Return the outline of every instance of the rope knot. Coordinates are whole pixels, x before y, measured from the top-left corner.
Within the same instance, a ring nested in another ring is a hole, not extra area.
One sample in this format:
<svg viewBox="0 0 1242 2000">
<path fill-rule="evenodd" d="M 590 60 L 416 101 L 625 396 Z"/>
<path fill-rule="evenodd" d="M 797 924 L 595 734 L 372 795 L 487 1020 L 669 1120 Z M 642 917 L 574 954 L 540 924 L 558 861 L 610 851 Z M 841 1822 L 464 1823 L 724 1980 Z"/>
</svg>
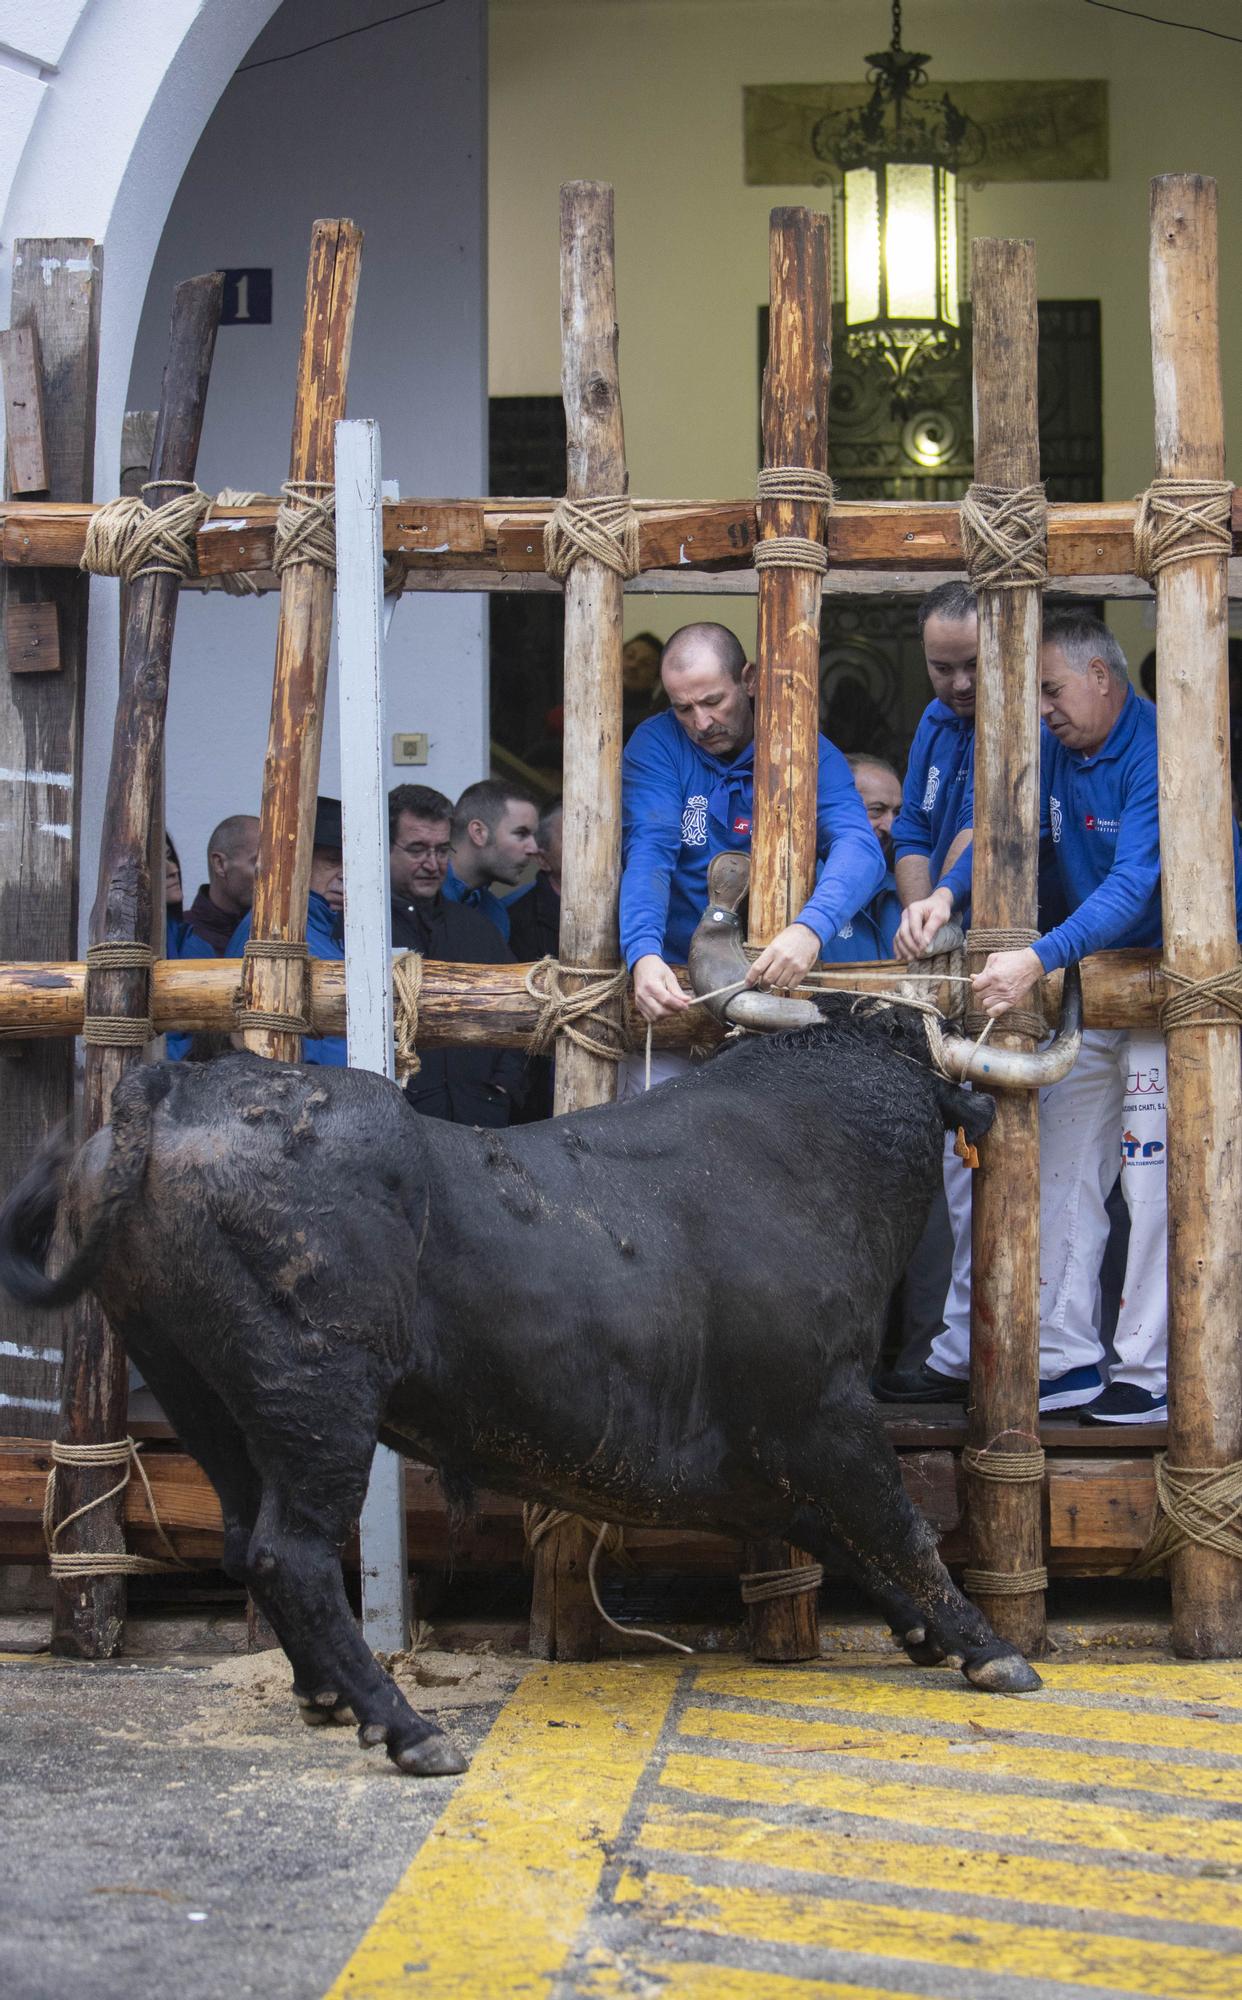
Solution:
<svg viewBox="0 0 1242 2000">
<path fill-rule="evenodd" d="M 161 480 L 144 483 L 143 495 L 156 488 L 181 488 L 170 499 L 153 508 L 139 496 L 122 497 L 102 505 L 91 517 L 79 569 L 94 575 L 118 576 L 128 585 L 143 576 L 165 574 L 184 580 L 197 573 L 196 534 L 210 507 L 210 498 L 192 481 Z"/>
<path fill-rule="evenodd" d="M 1025 927 L 985 927 L 972 925 L 967 935 L 966 948 L 969 955 L 982 960 L 992 953 L 1019 950 L 1034 945 L 1040 934 L 1037 929 Z M 1000 1017 L 992 1017 L 968 1008 L 964 1020 L 965 1032 L 977 1036 L 990 1020 L 997 1030 L 1027 1035 L 1038 1041 L 1048 1034 L 1048 1026 L 1041 1010 L 1022 1008 L 1010 1010 Z"/>
<path fill-rule="evenodd" d="M 1149 1539 L 1126 1574 L 1139 1577 L 1155 1574 L 1170 1558 L 1192 1544 L 1207 1547 L 1242 1562 L 1242 1460 L 1219 1467 L 1176 1466 L 1163 1452 L 1155 1457 L 1156 1507 Z"/>
<path fill-rule="evenodd" d="M 394 961 L 392 970 L 394 997 L 395 1061 L 397 1080 L 403 1084 L 421 1071 L 421 1060 L 416 1047 L 419 1005 L 423 978 L 423 959 L 417 952 L 408 951 Z"/>
<path fill-rule="evenodd" d="M 622 578 L 634 577 L 639 571 L 639 521 L 628 494 L 571 500 L 567 498 L 558 500 L 544 529 L 544 566 L 548 575 L 563 582 L 579 558 L 589 556 Z"/>
<path fill-rule="evenodd" d="M 1172 564 L 1203 556 L 1228 557 L 1232 552 L 1231 516 L 1233 489 L 1230 481 L 1155 478 L 1139 497 L 1134 530 L 1135 564 L 1138 573 L 1151 581 Z"/>
<path fill-rule="evenodd" d="M 151 1486 L 135 1440 L 130 1435 L 121 1440 L 93 1445 L 81 1445 L 51 1442 L 51 1464 L 44 1492 L 42 1523 L 51 1576 L 63 1579 L 93 1577 L 109 1574 L 148 1574 L 187 1569 L 188 1565 L 180 1558 L 160 1523 Z M 141 1480 L 152 1525 L 169 1560 L 132 1555 L 125 1551 L 64 1553 L 56 1545 L 70 1524 L 124 1493 L 136 1468 Z M 108 1490 L 73 1511 L 57 1524 L 55 1520 L 57 1470 L 61 1465 L 82 1469 L 103 1469 L 124 1465 L 124 1476 Z"/>
<path fill-rule="evenodd" d="M 565 966 L 549 955 L 530 967 L 525 980 L 526 991 L 542 1006 L 531 1035 L 530 1052 L 533 1057 L 547 1053 L 558 1035 L 563 1035 L 576 1046 L 601 1059 L 618 1063 L 630 1052 L 623 1026 L 604 1010 L 625 991 L 629 976 L 625 966 L 606 973 L 597 968 Z M 561 982 L 566 977 L 587 982 L 574 991 L 566 991 Z"/>
<path fill-rule="evenodd" d="M 288 480 L 281 485 L 282 499 L 276 517 L 273 567 L 279 576 L 290 564 L 307 564 L 336 571 L 335 492 L 331 482 L 308 480 L 300 481 Z"/>
<path fill-rule="evenodd" d="M 1043 584 L 1047 574 L 1047 501 L 1042 483 L 1017 488 L 972 484 L 960 502 L 961 537 L 971 589 L 1012 589 Z"/>
<path fill-rule="evenodd" d="M 1226 1027 L 1236 1030 L 1242 1022 L 1242 962 L 1201 980 L 1194 980 L 1163 963 L 1160 968 L 1161 976 L 1174 988 L 1163 1002 L 1159 1013 L 1162 1033 L 1186 1027 Z M 1209 1013 L 1201 1012 L 1204 1007 L 1217 1010 Z"/>
</svg>

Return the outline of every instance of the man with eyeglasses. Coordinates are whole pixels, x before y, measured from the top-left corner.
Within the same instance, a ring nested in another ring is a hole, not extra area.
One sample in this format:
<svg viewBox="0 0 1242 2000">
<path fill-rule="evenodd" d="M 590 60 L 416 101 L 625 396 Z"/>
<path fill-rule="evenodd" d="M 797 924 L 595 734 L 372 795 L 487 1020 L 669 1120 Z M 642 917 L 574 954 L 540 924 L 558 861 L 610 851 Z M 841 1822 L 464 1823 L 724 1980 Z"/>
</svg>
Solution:
<svg viewBox="0 0 1242 2000">
<path fill-rule="evenodd" d="M 470 963 L 512 963 L 512 954 L 496 927 L 475 909 L 447 899 L 443 892 L 451 851 L 452 802 L 431 787 L 406 784 L 389 793 L 390 869 L 393 945 L 439 961 Z M 425 1052 L 419 1073 L 406 1084 L 407 1099 L 421 1113 L 454 1122 L 495 1128 L 508 1125 L 514 1107 L 522 1103 L 527 1085 L 523 1060 L 518 1051 L 468 1047 Z"/>
</svg>

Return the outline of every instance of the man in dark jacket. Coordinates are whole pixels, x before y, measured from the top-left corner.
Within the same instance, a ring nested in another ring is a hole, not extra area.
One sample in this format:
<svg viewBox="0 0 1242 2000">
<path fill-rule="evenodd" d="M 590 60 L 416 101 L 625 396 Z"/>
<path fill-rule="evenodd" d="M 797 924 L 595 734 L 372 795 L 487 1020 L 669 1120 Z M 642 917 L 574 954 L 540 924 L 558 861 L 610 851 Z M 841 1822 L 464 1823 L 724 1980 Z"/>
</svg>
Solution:
<svg viewBox="0 0 1242 2000">
<path fill-rule="evenodd" d="M 192 937 L 208 949 L 200 951 L 196 943 L 180 954 L 184 956 L 223 955 L 239 923 L 252 907 L 260 828 L 259 818 L 249 814 L 234 814 L 221 821 L 211 835 L 207 849 L 208 881 L 201 886 L 185 918 Z"/>
<path fill-rule="evenodd" d="M 495 926 L 475 909 L 450 901 L 442 894 L 451 850 L 452 803 L 442 794 L 426 786 L 401 785 L 389 793 L 390 865 L 393 946 L 439 961 L 486 964 L 511 963 L 514 957 Z M 416 1110 L 448 1121 L 490 1127 L 505 1127 L 525 1096 L 528 1078 L 520 1052 L 477 1047 L 424 1052 L 419 1073 L 408 1081 L 405 1093 Z"/>
<path fill-rule="evenodd" d="M 532 883 L 505 901 L 510 920 L 510 947 L 518 963 L 535 962 L 548 955 L 559 959 L 563 809 L 559 799 L 541 811 L 536 831 L 539 871 Z M 533 1122 L 553 1116 L 554 1073 L 550 1056 L 532 1057 L 528 1065 L 529 1087 L 520 1122 Z"/>
</svg>

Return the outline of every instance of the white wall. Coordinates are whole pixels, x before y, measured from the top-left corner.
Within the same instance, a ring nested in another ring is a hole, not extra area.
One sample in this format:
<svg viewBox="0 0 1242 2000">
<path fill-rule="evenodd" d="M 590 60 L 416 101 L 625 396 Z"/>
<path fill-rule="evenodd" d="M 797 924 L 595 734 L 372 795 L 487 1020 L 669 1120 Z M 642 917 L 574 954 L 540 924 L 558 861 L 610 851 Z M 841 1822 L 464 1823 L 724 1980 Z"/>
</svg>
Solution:
<svg viewBox="0 0 1242 2000">
<path fill-rule="evenodd" d="M 273 268 L 273 324 L 220 330 L 199 466 L 200 484 L 275 491 L 287 473 L 294 384 L 311 223 L 318 216 L 350 216 L 366 231 L 349 392 L 350 415 L 376 417 L 381 424 L 385 472 L 406 494 L 471 495 L 486 491 L 485 18 L 483 0 L 447 0 L 449 4 L 233 78 L 205 129 L 176 192 L 151 273 L 129 381 L 128 407 L 153 409 L 158 399 L 172 292 L 179 279 L 222 265 Z M 259 600 L 185 594 L 179 610 L 168 727 L 167 821 L 181 851 L 188 893 L 203 876 L 206 836 L 224 813 L 258 809 L 269 709 L 277 607 L 274 596 Z M 430 765 L 390 773 L 390 781 L 422 780 L 453 794 L 487 770 L 486 606 L 482 598 L 407 595 L 397 608 L 388 648 L 390 729 L 428 731 Z M 242 63 L 261 61 L 394 12 L 392 0 L 287 0 Z M 326 707 L 321 790 L 339 791 L 335 679 Z M 99 766 L 83 821 L 98 824 Z M 92 744 L 107 750 L 92 716 Z"/>
</svg>

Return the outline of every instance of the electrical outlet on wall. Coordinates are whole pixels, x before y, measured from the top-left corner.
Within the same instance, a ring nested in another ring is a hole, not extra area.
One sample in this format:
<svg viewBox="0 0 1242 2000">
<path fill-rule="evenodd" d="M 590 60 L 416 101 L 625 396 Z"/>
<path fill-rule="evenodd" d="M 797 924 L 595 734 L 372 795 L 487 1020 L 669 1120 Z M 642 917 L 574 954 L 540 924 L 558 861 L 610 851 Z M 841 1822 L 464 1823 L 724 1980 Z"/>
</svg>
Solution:
<svg viewBox="0 0 1242 2000">
<path fill-rule="evenodd" d="M 428 761 L 428 735 L 424 732 L 399 732 L 393 736 L 392 761 L 396 766 L 426 765 Z"/>
</svg>

